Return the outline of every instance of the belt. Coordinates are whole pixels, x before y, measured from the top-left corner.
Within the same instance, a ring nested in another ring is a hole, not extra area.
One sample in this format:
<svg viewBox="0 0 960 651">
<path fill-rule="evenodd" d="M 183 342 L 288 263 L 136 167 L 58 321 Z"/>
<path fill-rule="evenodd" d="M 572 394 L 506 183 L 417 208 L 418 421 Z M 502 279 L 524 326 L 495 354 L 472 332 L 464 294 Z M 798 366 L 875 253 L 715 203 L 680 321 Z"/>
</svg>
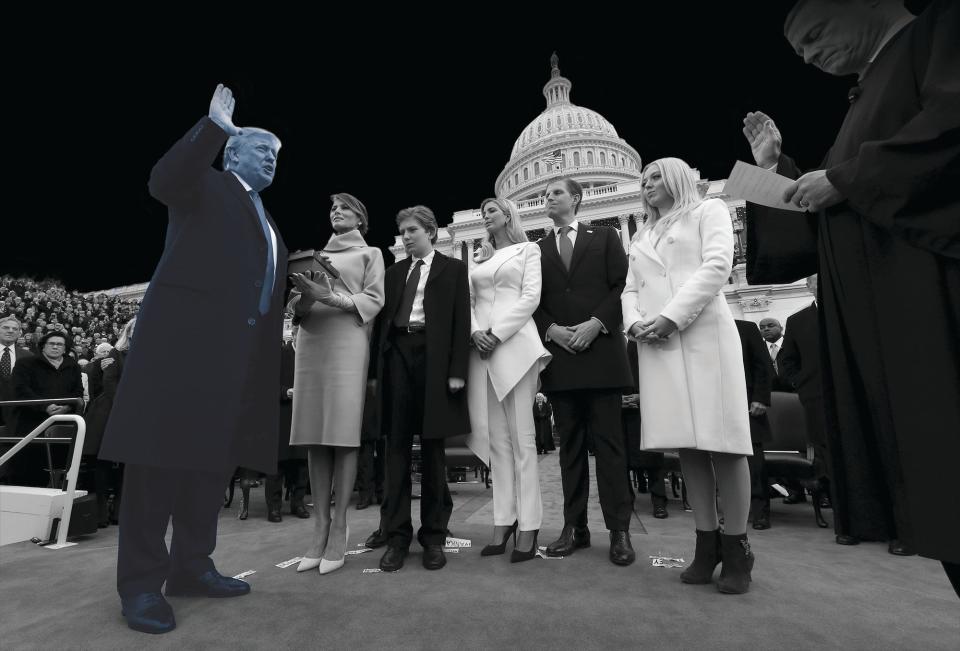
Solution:
<svg viewBox="0 0 960 651">
<path fill-rule="evenodd" d="M 425 332 L 425 324 L 411 324 L 402 327 L 400 326 L 394 326 L 394 331 L 400 333 L 406 334 L 421 333 Z"/>
</svg>

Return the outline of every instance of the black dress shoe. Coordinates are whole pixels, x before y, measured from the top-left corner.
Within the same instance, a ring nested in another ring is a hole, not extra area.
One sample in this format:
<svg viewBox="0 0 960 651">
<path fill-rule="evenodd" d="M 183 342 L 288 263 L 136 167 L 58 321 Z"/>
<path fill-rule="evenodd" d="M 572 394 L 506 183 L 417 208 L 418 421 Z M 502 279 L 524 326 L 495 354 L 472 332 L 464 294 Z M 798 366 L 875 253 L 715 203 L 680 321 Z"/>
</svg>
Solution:
<svg viewBox="0 0 960 651">
<path fill-rule="evenodd" d="M 191 578 L 180 578 L 168 579 L 165 592 L 166 596 L 201 596 L 217 598 L 223 598 L 241 596 L 250 592 L 250 586 L 247 582 L 222 575 L 215 570 L 209 570 L 199 576 Z"/>
<path fill-rule="evenodd" d="M 365 542 L 366 547 L 373 549 L 380 548 L 387 544 L 388 540 L 388 536 L 382 532 L 379 528 L 367 538 Z"/>
<path fill-rule="evenodd" d="M 444 551 L 442 545 L 428 545 L 424 547 L 422 562 L 424 568 L 430 570 L 438 570 L 443 568 L 447 563 Z"/>
<path fill-rule="evenodd" d="M 404 560 L 408 553 L 407 549 L 391 546 L 389 546 L 380 561 L 379 564 L 380 569 L 385 572 L 394 572 L 400 570 L 404 564 Z"/>
<path fill-rule="evenodd" d="M 629 532 L 622 530 L 610 531 L 610 544 L 609 557 L 612 563 L 622 566 L 626 566 L 631 564 L 636 560 L 636 555 L 631 543 Z"/>
<path fill-rule="evenodd" d="M 573 553 L 576 549 L 590 547 L 590 533 L 587 527 L 577 528 L 571 525 L 565 525 L 562 530 L 560 537 L 555 541 L 547 546 L 546 555 L 553 557 L 563 557 Z"/>
<path fill-rule="evenodd" d="M 280 510 L 276 509 L 277 510 L 269 510 L 267 518 L 269 522 L 278 523 L 282 521 L 282 516 Z"/>
<path fill-rule="evenodd" d="M 162 634 L 173 630 L 176 626 L 174 615 L 171 607 L 160 593 L 144 593 L 132 597 L 121 598 L 122 610 L 122 615 L 126 620 L 129 628 L 141 632 L 153 634 Z"/>
<path fill-rule="evenodd" d="M 757 515 L 754 519 L 752 527 L 755 530 L 763 530 L 770 529 L 771 525 L 768 513 L 763 513 Z"/>
<path fill-rule="evenodd" d="M 840 534 L 836 536 L 836 543 L 842 545 L 857 545 L 861 542 L 857 537 L 844 534 Z"/>
<path fill-rule="evenodd" d="M 915 550 L 897 539 L 893 539 L 888 544 L 888 550 L 890 554 L 901 556 L 912 556 L 918 554 Z"/>
<path fill-rule="evenodd" d="M 363 510 L 371 506 L 372 502 L 371 498 L 368 496 L 361 496 L 355 506 L 356 510 Z"/>
<path fill-rule="evenodd" d="M 668 513 L 666 503 L 662 501 L 656 501 L 653 505 L 653 517 L 657 519 L 664 519 L 668 517 Z"/>
<path fill-rule="evenodd" d="M 291 508 L 291 514 L 295 515 L 299 518 L 303 519 L 307 519 L 311 517 L 308 509 L 304 506 L 305 505 L 301 503 Z"/>
</svg>

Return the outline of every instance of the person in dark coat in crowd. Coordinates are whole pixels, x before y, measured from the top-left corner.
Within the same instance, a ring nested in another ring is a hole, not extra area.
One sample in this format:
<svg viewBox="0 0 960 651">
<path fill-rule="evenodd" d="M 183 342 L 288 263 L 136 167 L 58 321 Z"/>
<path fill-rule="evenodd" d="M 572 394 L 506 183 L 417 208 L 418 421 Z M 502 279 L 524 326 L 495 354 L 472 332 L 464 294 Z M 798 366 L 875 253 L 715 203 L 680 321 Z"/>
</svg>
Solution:
<svg viewBox="0 0 960 651">
<path fill-rule="evenodd" d="M 385 305 L 378 318 L 374 357 L 377 361 L 377 393 L 381 426 L 387 438 L 385 497 L 381 510 L 381 527 L 368 538 L 368 546 L 389 545 L 379 564 L 382 570 L 392 572 L 402 568 L 413 537 L 411 514 L 411 448 L 414 435 L 420 434 L 422 467 L 421 526 L 416 538 L 424 549 L 422 561 L 425 569 L 438 570 L 447 564 L 443 549 L 453 504 L 446 480 L 444 439 L 471 431 L 465 388 L 468 369 L 470 330 L 470 298 L 466 264 L 434 250 L 438 228 L 433 212 L 423 205 L 400 210 L 396 220 L 407 257 L 391 266 L 385 273 Z"/>
<path fill-rule="evenodd" d="M 232 120 L 235 101 L 229 89 L 218 85 L 208 112 L 153 168 L 148 187 L 151 194 L 170 209 L 164 250 L 138 312 L 137 343 L 128 355 L 101 447 L 100 457 L 125 463 L 118 559 L 117 585 L 128 626 L 141 632 L 164 633 L 176 628 L 172 609 L 160 591 L 164 581 L 169 596 L 233 597 L 249 593 L 250 584 L 218 573 L 212 559 L 224 486 L 237 465 L 271 473 L 276 469 L 279 359 L 277 340 L 281 340 L 286 248 L 258 193 L 272 184 L 280 145 L 278 137 L 261 129 L 236 127 Z M 172 515 L 174 530 L 170 552 L 163 540 Z M 222 148 L 224 172 L 211 167 Z"/>
<path fill-rule="evenodd" d="M 27 347 L 26 338 L 19 336 L 24 327 L 16 316 L 8 315 L 0 318 L 0 380 L 0 401 L 14 401 L 13 371 L 18 363 L 34 355 L 34 351 Z M 9 483 L 18 473 L 13 469 L 29 465 L 28 457 L 36 453 L 23 450 L 0 468 L 0 483 Z M 0 410 L 0 426 L 5 426 L 6 436 L 12 436 L 16 430 L 16 420 L 17 408 L 4 406 Z M 0 444 L 0 455 L 11 448 L 14 444 Z M 19 343 L 21 339 L 25 340 L 23 344 Z M 30 339 L 32 343 L 32 333 Z"/>
<path fill-rule="evenodd" d="M 381 504 L 383 500 L 384 484 L 384 466 L 385 442 L 378 419 L 378 413 L 376 397 L 376 382 L 372 381 L 367 384 L 361 430 L 361 443 L 357 477 L 358 495 L 357 510 L 367 509 L 375 500 L 377 504 Z"/>
<path fill-rule="evenodd" d="M 764 455 L 764 443 L 769 443 L 772 437 L 768 418 L 766 413 L 771 404 L 771 369 L 770 358 L 757 325 L 749 321 L 734 319 L 740 337 L 749 406 L 749 420 L 753 454 L 748 458 L 751 480 L 751 514 L 754 530 L 770 529 L 769 508 L 769 484 Z"/>
<path fill-rule="evenodd" d="M 278 471 L 266 476 L 265 489 L 268 517 L 269 522 L 281 522 L 283 489 L 285 485 L 290 494 L 290 513 L 302 519 L 310 518 L 310 514 L 304 503 L 308 483 L 305 448 L 290 445 L 295 358 L 295 347 L 292 341 L 283 343 L 281 347 L 280 403 L 278 441 Z M 295 331 L 293 341 L 297 341 Z"/>
<path fill-rule="evenodd" d="M 813 449 L 816 480 L 820 482 L 823 494 L 827 496 L 830 492 L 829 477 L 832 473 L 824 414 L 820 365 L 820 345 L 816 295 L 817 291 L 817 274 L 807 278 L 807 285 L 814 297 L 814 302 L 787 318 L 787 331 L 780 357 L 781 372 L 797 393 L 805 412 L 808 441 Z M 833 506 L 835 512 L 844 510 L 847 505 Z M 835 524 L 840 520 L 834 517 Z"/>
<path fill-rule="evenodd" d="M 65 353 L 69 350 L 70 340 L 64 332 L 52 331 L 43 335 L 39 342 L 41 354 L 19 361 L 13 371 L 14 400 L 34 400 L 48 398 L 83 398 L 83 388 L 80 366 Z M 49 460 L 40 444 L 30 444 L 16 456 L 24 456 L 23 463 L 14 468 L 16 475 L 15 484 L 30 486 L 47 486 L 50 478 L 42 468 L 50 461 L 52 470 L 63 470 L 69 462 L 65 445 L 51 445 Z M 77 413 L 75 405 L 71 403 L 40 406 L 17 406 L 15 436 L 26 436 L 50 416 Z M 47 429 L 47 434 L 61 436 L 55 430 L 76 431 L 72 425 L 54 425 Z"/>
<path fill-rule="evenodd" d="M 97 458 L 103 437 L 123 370 L 124 363 L 132 342 L 137 318 L 133 317 L 124 327 L 116 346 L 111 348 L 105 357 L 96 357 L 86 367 L 91 398 L 90 403 L 85 414 L 86 428 L 86 435 L 83 452 L 86 462 L 94 467 L 94 475 L 92 488 L 97 497 L 99 518 L 98 526 L 105 527 L 109 525 L 111 517 L 108 507 L 108 499 L 110 491 L 114 491 L 114 520 L 117 520 L 121 494 L 121 485 L 112 461 Z"/>
<path fill-rule="evenodd" d="M 552 412 L 552 407 L 549 401 L 543 393 L 537 393 L 533 407 L 534 420 L 536 428 L 536 444 L 538 454 L 545 454 L 556 449 L 553 432 Z"/>
<path fill-rule="evenodd" d="M 782 150 L 783 139 L 774 121 L 761 111 L 746 114 L 743 131 L 758 165 L 795 179 L 782 198 L 805 211 L 747 220 L 747 274 L 750 283 L 785 283 L 818 273 L 818 314 L 825 418 L 833 464 L 834 517 L 838 521 L 838 543 L 849 544 L 861 540 L 887 540 L 891 554 L 916 553 L 940 560 L 960 596 L 960 509 L 956 508 L 955 464 L 960 454 L 960 243 L 957 233 L 960 171 L 960 103 L 957 92 L 957 71 L 960 67 L 960 4 L 952 0 L 934 0 L 915 18 L 896 0 L 855 3 L 802 0 L 792 8 L 783 31 L 795 53 L 830 75 L 857 75 L 857 84 L 848 92 L 849 110 L 820 168 L 804 174 Z"/>
<path fill-rule="evenodd" d="M 624 429 L 628 468 L 636 473 L 638 481 L 641 485 L 644 481 L 651 496 L 654 518 L 663 519 L 668 517 L 667 500 L 665 486 L 664 453 L 651 450 L 643 450 L 641 443 L 641 421 L 642 415 L 639 408 L 639 376 L 637 342 L 631 339 L 627 343 L 627 355 L 634 381 L 634 392 L 622 396 L 622 419 Z"/>
</svg>

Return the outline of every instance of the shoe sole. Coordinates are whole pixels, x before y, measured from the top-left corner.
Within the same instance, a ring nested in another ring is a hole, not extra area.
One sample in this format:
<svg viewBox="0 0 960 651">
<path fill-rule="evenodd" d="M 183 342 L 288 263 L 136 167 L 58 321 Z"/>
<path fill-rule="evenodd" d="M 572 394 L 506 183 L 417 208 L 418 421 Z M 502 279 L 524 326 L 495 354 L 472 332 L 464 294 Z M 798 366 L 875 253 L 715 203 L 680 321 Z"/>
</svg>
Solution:
<svg viewBox="0 0 960 651">
<path fill-rule="evenodd" d="M 250 590 L 244 592 L 240 592 L 227 594 L 212 594 L 202 591 L 171 591 L 167 590 L 163 594 L 168 597 L 195 597 L 218 598 L 229 598 L 243 596 L 249 594 Z"/>
</svg>

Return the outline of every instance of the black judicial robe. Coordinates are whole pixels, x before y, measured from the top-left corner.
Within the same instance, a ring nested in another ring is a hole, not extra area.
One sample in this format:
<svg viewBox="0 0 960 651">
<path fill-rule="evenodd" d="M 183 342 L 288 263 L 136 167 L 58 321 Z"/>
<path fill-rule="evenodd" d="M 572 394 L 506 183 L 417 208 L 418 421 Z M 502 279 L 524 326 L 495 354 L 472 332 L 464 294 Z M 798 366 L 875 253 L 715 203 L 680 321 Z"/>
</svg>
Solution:
<svg viewBox="0 0 960 651">
<path fill-rule="evenodd" d="M 859 97 L 854 100 L 822 167 L 845 201 L 816 215 L 755 213 L 748 221 L 748 281 L 753 284 L 793 281 L 819 271 L 821 351 L 824 399 L 831 454 L 837 471 L 834 481 L 842 507 L 837 513 L 837 531 L 873 540 L 903 534 L 922 556 L 960 563 L 960 490 L 954 476 L 960 459 L 960 187 L 960 6 L 952 1 L 938 0 L 886 44 L 861 80 Z M 792 161 L 782 156 L 778 173 L 795 177 Z"/>
</svg>

